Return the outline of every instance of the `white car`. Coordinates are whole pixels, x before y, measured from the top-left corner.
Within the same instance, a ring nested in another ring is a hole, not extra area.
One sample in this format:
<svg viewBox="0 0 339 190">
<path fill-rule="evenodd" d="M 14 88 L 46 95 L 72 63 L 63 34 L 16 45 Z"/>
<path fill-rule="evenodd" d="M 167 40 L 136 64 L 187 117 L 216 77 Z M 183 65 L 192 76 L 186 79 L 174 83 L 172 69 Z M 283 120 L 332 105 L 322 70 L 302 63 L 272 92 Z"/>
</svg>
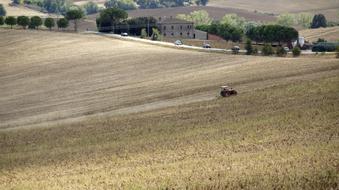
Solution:
<svg viewBox="0 0 339 190">
<path fill-rule="evenodd" d="M 121 33 L 121 36 L 128 36 L 128 33 Z"/>
<path fill-rule="evenodd" d="M 182 41 L 181 40 L 177 40 L 173 43 L 176 45 L 183 45 Z"/>
<path fill-rule="evenodd" d="M 207 44 L 203 44 L 203 48 L 211 48 L 211 45 L 206 43 Z"/>
</svg>

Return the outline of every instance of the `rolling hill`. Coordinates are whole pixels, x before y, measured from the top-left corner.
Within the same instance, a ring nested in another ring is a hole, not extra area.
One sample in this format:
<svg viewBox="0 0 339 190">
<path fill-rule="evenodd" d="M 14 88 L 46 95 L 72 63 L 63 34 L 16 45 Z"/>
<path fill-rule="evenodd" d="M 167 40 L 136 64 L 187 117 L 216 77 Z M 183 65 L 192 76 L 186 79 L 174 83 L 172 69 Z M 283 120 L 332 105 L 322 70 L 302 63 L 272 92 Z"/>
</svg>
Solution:
<svg viewBox="0 0 339 190">
<path fill-rule="evenodd" d="M 252 11 L 256 10 L 260 12 L 274 13 L 297 12 L 303 12 L 319 10 L 334 9 L 334 8 L 339 9 L 339 0 L 324 0 L 320 1 L 316 0 L 210 0 L 208 5 L 212 6 L 227 7 L 243 9 L 247 10 Z"/>
<path fill-rule="evenodd" d="M 284 58 L 217 54 L 168 48 L 92 35 L 36 31 L 10 30 L 0 29 L 0 189 L 197 189 L 334 189 L 338 187 L 339 133 L 338 123 L 339 105 L 339 61 L 332 56 L 311 56 L 296 58 Z M 218 98 L 219 85 L 232 85 L 239 93 L 236 97 Z"/>
</svg>

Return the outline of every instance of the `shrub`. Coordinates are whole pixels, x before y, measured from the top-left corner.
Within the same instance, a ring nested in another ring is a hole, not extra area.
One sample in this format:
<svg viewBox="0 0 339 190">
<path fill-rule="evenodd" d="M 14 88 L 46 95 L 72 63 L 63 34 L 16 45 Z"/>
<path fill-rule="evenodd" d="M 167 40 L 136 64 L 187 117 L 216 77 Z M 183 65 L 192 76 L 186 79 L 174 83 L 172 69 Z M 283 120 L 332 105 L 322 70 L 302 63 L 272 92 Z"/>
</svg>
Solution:
<svg viewBox="0 0 339 190">
<path fill-rule="evenodd" d="M 278 47 L 276 51 L 276 55 L 280 57 L 283 57 L 287 55 L 287 51 L 282 47 Z"/>
<path fill-rule="evenodd" d="M 147 37 L 147 33 L 145 28 L 144 27 L 141 31 L 140 39 L 141 38 L 146 38 Z"/>
<path fill-rule="evenodd" d="M 315 52 L 334 52 L 336 49 L 336 47 L 337 45 L 338 47 L 339 43 L 322 42 L 321 42 L 319 43 L 318 43 L 312 47 L 312 51 Z"/>
<path fill-rule="evenodd" d="M 133 10 L 137 8 L 137 3 L 136 5 L 135 1 L 131 0 L 107 0 L 104 4 L 106 8 L 119 8 L 125 10 Z"/>
<path fill-rule="evenodd" d="M 42 23 L 42 19 L 38 16 L 33 16 L 32 18 L 31 16 L 30 25 L 29 27 L 33 29 L 38 29 L 40 25 L 41 27 Z"/>
<path fill-rule="evenodd" d="M 44 25 L 48 28 L 49 28 L 50 31 L 51 29 L 51 28 L 55 26 L 55 22 L 53 18 L 46 18 L 44 22 Z"/>
<path fill-rule="evenodd" d="M 84 10 L 85 9 L 87 15 L 89 14 L 93 14 L 98 13 L 99 9 L 98 5 L 95 3 L 91 1 L 89 2 L 84 5 L 83 6 Z"/>
<path fill-rule="evenodd" d="M 160 41 L 161 39 L 161 35 L 158 29 L 154 28 L 152 28 L 152 34 L 151 39 L 154 41 Z"/>
<path fill-rule="evenodd" d="M 4 17 L 2 16 L 0 16 L 0 26 L 3 25 L 4 25 Z"/>
<path fill-rule="evenodd" d="M 274 51 L 271 45 L 267 44 L 264 44 L 264 47 L 262 49 L 262 54 L 265 56 L 273 55 L 274 53 Z"/>
<path fill-rule="evenodd" d="M 23 27 L 23 29 L 27 29 L 25 28 L 29 25 L 30 21 L 28 17 L 26 16 L 20 16 L 18 17 L 17 18 L 17 24 Z"/>
<path fill-rule="evenodd" d="M 336 58 L 339 58 L 339 46 L 337 46 L 336 49 Z"/>
<path fill-rule="evenodd" d="M 253 54 L 253 49 L 252 42 L 249 38 L 246 42 L 245 48 L 246 50 L 246 54 L 249 55 Z"/>
<path fill-rule="evenodd" d="M 11 29 L 14 27 L 12 26 L 17 24 L 17 22 L 16 18 L 12 16 L 8 16 L 7 18 L 6 16 L 5 23 L 6 25 L 10 25 L 11 27 Z"/>
<path fill-rule="evenodd" d="M 68 27 L 69 23 L 67 19 L 63 18 L 62 18 L 57 21 L 58 30 L 59 28 L 63 29 Z"/>
<path fill-rule="evenodd" d="M 259 54 L 258 53 L 258 48 L 256 46 L 253 50 L 252 54 L 255 55 Z"/>
<path fill-rule="evenodd" d="M 294 47 L 292 50 L 293 56 L 295 57 L 300 56 L 301 52 L 300 48 L 298 47 Z"/>
<path fill-rule="evenodd" d="M 326 17 L 322 14 L 317 14 L 319 15 L 314 15 L 311 25 L 311 28 L 314 28 L 327 27 L 327 22 Z"/>
<path fill-rule="evenodd" d="M 318 38 L 317 43 L 324 42 L 328 42 L 326 40 L 322 38 Z"/>
<path fill-rule="evenodd" d="M 0 16 L 6 16 L 6 11 L 2 4 L 0 4 Z"/>
</svg>

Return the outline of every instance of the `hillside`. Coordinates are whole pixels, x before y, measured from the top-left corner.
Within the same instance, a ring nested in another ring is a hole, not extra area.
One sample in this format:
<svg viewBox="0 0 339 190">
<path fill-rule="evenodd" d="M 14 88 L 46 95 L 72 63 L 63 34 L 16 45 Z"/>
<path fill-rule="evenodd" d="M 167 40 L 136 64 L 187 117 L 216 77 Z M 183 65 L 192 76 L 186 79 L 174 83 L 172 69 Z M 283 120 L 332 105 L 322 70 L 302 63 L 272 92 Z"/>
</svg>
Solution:
<svg viewBox="0 0 339 190">
<path fill-rule="evenodd" d="M 260 12 L 273 13 L 295 12 L 318 11 L 329 9 L 339 9 L 339 0 L 320 0 L 322 1 L 316 0 L 210 0 L 209 6 L 229 7 L 243 9 L 251 11 L 255 11 L 256 10 Z"/>
<path fill-rule="evenodd" d="M 178 14 L 188 14 L 194 11 L 200 10 L 204 10 L 208 12 L 210 16 L 211 17 L 217 20 L 219 20 L 226 14 L 236 14 L 239 16 L 246 18 L 247 20 L 256 21 L 263 21 L 261 22 L 270 21 L 274 21 L 276 18 L 272 16 L 265 14 L 260 13 L 256 13 L 252 11 L 242 10 L 234 8 L 217 7 L 205 6 L 190 6 L 188 7 L 178 7 L 170 8 L 148 9 L 141 9 L 128 11 L 129 16 L 132 17 L 149 16 L 153 16 L 156 18 L 160 17 L 160 16 L 164 17 L 168 17 L 173 16 L 174 17 Z"/>
<path fill-rule="evenodd" d="M 339 26 L 335 27 L 333 27 L 314 29 L 308 29 L 299 31 L 300 35 L 305 37 L 305 39 L 311 42 L 315 42 L 316 41 L 320 38 L 322 38 L 328 41 L 339 41 Z"/>
<path fill-rule="evenodd" d="M 210 54 L 157 47 L 125 41 L 121 41 L 95 36 L 45 32 L 1 30 L 2 39 L 0 43 L 1 49 L 0 58 L 3 64 L 0 73 L 1 84 L 0 95 L 0 105 L 1 121 L 0 128 L 40 123 L 49 121 L 77 119 L 89 115 L 105 113 L 110 115 L 170 106 L 178 104 L 213 99 L 217 94 L 219 85 L 226 83 L 236 86 L 241 91 L 248 91 L 250 87 L 262 88 L 269 84 L 277 83 L 284 74 L 295 75 L 309 72 L 326 66 L 330 66 L 337 60 L 320 60 L 324 63 L 320 65 L 314 64 L 311 68 L 308 58 L 294 60 L 295 65 L 294 74 L 290 70 L 289 59 L 259 57 L 233 56 L 218 54 Z M 280 76 L 270 73 L 275 69 L 280 69 Z M 13 47 L 18 52 L 24 52 L 24 54 L 13 54 Z M 269 64 L 272 62 L 278 62 L 281 64 Z M 262 77 L 267 76 L 267 81 Z M 272 80 L 277 76 L 277 81 Z"/>
<path fill-rule="evenodd" d="M 0 29 L 0 184 L 1 189 L 161 189 L 332 189 L 338 188 L 339 138 L 338 118 L 339 110 L 339 60 L 332 57 L 315 57 L 283 58 L 216 54 L 174 49 L 90 35 L 35 31 L 8 30 Z M 228 84 L 240 92 L 236 97 L 218 98 L 219 85 Z"/>
<path fill-rule="evenodd" d="M 49 14 L 41 13 L 43 12 L 33 10 L 25 7 L 23 6 L 11 6 L 8 4 L 12 2 L 9 0 L 0 0 L 0 4 L 4 4 L 3 5 L 6 11 L 8 16 L 23 16 L 21 15 L 30 16 L 38 16 L 45 17 L 49 16 Z"/>
</svg>

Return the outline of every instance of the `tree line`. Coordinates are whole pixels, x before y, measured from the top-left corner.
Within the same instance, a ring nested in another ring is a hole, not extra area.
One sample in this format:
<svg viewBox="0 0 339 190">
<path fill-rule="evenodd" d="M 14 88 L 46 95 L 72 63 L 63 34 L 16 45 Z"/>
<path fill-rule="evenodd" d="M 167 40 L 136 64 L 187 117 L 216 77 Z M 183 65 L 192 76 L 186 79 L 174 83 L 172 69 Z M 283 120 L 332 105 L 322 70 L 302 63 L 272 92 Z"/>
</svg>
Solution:
<svg viewBox="0 0 339 190">
<path fill-rule="evenodd" d="M 204 6 L 208 4 L 208 0 L 106 0 L 104 4 L 106 8 L 119 8 L 125 10 L 131 10 L 139 8 L 143 9 L 156 8 L 172 7 L 185 6 L 190 6 L 195 4 L 199 6 Z M 38 8 L 42 11 L 46 11 L 50 13 L 55 13 L 65 15 L 68 10 L 72 7 L 75 6 L 71 0 L 11 0 L 15 4 L 25 4 L 29 6 L 33 6 Z M 81 6 L 81 7 L 86 14 L 92 14 L 100 12 L 102 9 L 97 4 L 92 1 L 90 1 L 85 4 Z"/>
<path fill-rule="evenodd" d="M 56 21 L 55 20 L 55 19 L 50 17 L 46 18 L 43 20 L 41 17 L 37 16 L 28 17 L 26 16 L 20 16 L 16 17 L 12 16 L 3 17 L 5 16 L 0 16 L 0 25 L 4 25 L 5 24 L 11 27 L 11 29 L 15 26 L 17 25 L 22 27 L 24 29 L 28 29 L 26 28 L 33 29 L 38 29 L 43 25 L 50 30 L 57 25 L 58 29 L 63 29 L 68 27 L 69 25 L 69 21 L 65 18 L 61 18 Z"/>
<path fill-rule="evenodd" d="M 0 25 L 4 25 L 5 24 L 13 28 L 14 25 L 22 26 L 23 29 L 29 28 L 30 29 L 37 29 L 41 26 L 43 25 L 51 30 L 55 25 L 56 24 L 59 30 L 60 29 L 64 29 L 68 27 L 69 25 L 69 21 L 73 21 L 74 23 L 74 30 L 77 31 L 77 28 L 78 22 L 84 15 L 83 11 L 80 9 L 72 9 L 68 11 L 67 11 L 64 18 L 57 19 L 57 21 L 56 22 L 54 18 L 49 17 L 43 20 L 41 17 L 37 16 L 30 17 L 24 16 L 20 16 L 16 17 L 12 16 L 3 17 L 5 16 L 0 16 Z"/>
</svg>

